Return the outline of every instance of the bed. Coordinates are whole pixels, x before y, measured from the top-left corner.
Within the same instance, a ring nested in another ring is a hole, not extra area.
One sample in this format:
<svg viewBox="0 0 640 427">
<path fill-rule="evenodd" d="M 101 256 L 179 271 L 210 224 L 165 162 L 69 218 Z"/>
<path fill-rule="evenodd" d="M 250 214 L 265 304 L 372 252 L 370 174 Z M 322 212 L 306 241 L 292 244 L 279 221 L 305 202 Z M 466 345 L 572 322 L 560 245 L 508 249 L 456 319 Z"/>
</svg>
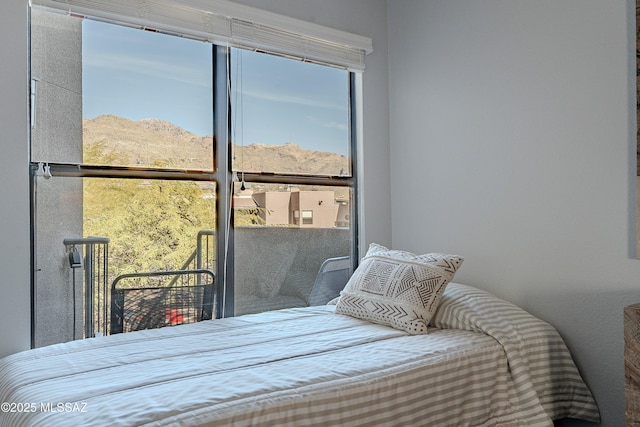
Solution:
<svg viewBox="0 0 640 427">
<path fill-rule="evenodd" d="M 442 295 L 426 334 L 415 334 L 336 312 L 336 305 L 288 309 L 75 341 L 16 353 L 0 360 L 0 426 L 263 426 L 369 426 L 373 425 L 414 426 L 464 425 L 495 426 L 553 426 L 552 420 L 567 417 L 599 422 L 598 409 L 561 337 L 553 327 L 511 304 L 475 287 L 449 282 Z"/>
</svg>

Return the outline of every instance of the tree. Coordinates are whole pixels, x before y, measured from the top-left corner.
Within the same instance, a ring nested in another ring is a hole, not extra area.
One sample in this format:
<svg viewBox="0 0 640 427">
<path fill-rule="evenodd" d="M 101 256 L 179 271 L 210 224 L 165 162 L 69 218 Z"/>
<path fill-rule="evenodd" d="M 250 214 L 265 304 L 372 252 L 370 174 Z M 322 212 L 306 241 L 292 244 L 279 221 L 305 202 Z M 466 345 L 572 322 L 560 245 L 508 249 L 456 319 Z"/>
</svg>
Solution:
<svg viewBox="0 0 640 427">
<path fill-rule="evenodd" d="M 209 187 L 193 181 L 107 178 L 84 178 L 84 234 L 90 236 L 102 236 L 110 238 L 109 251 L 109 275 L 112 279 L 123 273 L 144 272 L 163 270 L 180 270 L 196 248 L 197 235 L 200 230 L 215 228 L 215 193 Z M 100 157 L 100 150 L 94 150 L 90 155 Z"/>
</svg>

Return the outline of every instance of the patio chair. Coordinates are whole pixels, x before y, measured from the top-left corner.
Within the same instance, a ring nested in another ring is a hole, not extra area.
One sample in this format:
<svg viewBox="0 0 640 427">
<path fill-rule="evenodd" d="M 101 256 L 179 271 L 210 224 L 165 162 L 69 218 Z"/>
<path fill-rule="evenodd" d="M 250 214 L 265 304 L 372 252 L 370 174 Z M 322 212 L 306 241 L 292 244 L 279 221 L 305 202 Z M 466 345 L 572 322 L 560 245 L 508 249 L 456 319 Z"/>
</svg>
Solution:
<svg viewBox="0 0 640 427">
<path fill-rule="evenodd" d="M 323 305 L 337 297 L 348 281 L 352 272 L 352 268 L 351 261 L 349 256 L 344 256 L 326 259 L 322 264 L 316 277 L 315 282 L 309 297 L 309 306 Z"/>
</svg>

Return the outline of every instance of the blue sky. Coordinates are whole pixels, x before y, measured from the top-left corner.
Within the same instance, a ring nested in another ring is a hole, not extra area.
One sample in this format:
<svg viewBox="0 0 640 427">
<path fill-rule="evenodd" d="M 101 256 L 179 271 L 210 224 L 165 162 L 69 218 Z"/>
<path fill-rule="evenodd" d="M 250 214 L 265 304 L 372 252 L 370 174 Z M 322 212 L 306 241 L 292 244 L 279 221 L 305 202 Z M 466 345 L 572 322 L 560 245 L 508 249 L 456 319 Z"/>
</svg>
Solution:
<svg viewBox="0 0 640 427">
<path fill-rule="evenodd" d="M 152 117 L 168 121 L 200 135 L 212 135 L 212 44 L 87 20 L 86 19 L 83 25 L 83 114 L 85 118 L 94 118 L 103 114 L 111 114 L 135 120 Z M 253 143 L 280 144 L 291 142 L 310 149 L 348 154 L 349 139 L 348 122 L 348 73 L 343 70 L 238 49 L 234 49 L 231 60 L 233 124 L 235 129 L 231 135 L 237 144 L 249 145 Z"/>
</svg>

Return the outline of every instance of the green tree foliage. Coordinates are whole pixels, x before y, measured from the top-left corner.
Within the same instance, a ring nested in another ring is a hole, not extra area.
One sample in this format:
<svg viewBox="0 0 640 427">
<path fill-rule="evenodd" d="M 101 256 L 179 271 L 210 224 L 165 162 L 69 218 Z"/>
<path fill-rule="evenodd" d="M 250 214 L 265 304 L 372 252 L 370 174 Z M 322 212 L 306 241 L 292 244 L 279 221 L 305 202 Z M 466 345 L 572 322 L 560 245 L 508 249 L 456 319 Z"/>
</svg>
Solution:
<svg viewBox="0 0 640 427">
<path fill-rule="evenodd" d="M 179 270 L 194 252 L 197 244 L 197 235 L 200 230 L 215 228 L 215 193 L 209 186 L 190 181 L 102 178 L 86 178 L 84 182 L 84 223 L 85 235 L 110 237 L 109 252 L 109 275 L 112 280 L 122 273 L 145 272 L 164 270 Z M 86 150 L 84 155 L 101 156 L 101 150 Z"/>
<path fill-rule="evenodd" d="M 234 224 L 236 227 L 241 226 L 262 226 L 266 225 L 266 221 L 264 215 L 267 213 L 265 209 L 261 208 L 246 208 L 242 209 L 234 209 Z"/>
</svg>

